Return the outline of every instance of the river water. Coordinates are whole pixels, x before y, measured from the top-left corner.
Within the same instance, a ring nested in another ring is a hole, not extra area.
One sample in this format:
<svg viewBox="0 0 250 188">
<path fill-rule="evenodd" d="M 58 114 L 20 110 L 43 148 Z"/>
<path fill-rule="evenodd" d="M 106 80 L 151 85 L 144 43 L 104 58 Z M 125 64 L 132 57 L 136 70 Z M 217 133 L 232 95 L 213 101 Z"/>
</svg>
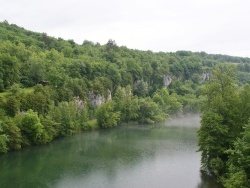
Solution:
<svg viewBox="0 0 250 188">
<path fill-rule="evenodd" d="M 0 188 L 17 188 L 21 187 L 26 188 L 46 187 L 61 188 L 169 188 L 217 188 L 219 187 L 212 178 L 200 173 L 200 154 L 197 150 L 197 132 L 199 125 L 199 117 L 193 117 L 176 119 L 171 122 L 166 122 L 155 125 L 147 125 L 123 126 L 112 129 L 88 132 L 57 140 L 44 146 L 26 148 L 21 151 L 8 153 L 0 156 Z"/>
</svg>

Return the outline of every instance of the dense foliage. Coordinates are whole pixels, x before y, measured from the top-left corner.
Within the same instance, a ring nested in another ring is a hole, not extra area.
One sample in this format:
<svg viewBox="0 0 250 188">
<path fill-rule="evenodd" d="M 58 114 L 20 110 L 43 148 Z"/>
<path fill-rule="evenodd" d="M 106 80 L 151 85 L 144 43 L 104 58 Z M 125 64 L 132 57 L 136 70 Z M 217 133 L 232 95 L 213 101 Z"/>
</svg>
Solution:
<svg viewBox="0 0 250 188">
<path fill-rule="evenodd" d="M 232 66 L 226 65 L 219 65 L 214 69 L 212 78 L 203 90 L 204 94 L 207 96 L 206 103 L 203 108 L 202 115 L 201 127 L 198 132 L 199 140 L 199 146 L 202 153 L 202 164 L 204 169 L 217 177 L 219 181 L 223 183 L 227 187 L 248 187 L 250 183 L 250 160 L 249 156 L 250 152 L 250 134 L 249 130 L 250 122 L 249 124 L 250 114 L 250 86 L 247 84 L 242 87 L 236 86 L 235 75 L 235 71 Z"/>
<path fill-rule="evenodd" d="M 163 120 L 172 115 L 179 115 L 185 113 L 196 113 L 200 112 L 201 102 L 205 99 L 201 94 L 201 86 L 210 79 L 212 70 L 215 65 L 228 63 L 233 64 L 238 71 L 236 76 L 238 84 L 242 85 L 250 82 L 250 58 L 233 57 L 222 55 L 212 55 L 201 52 L 194 53 L 186 51 L 179 51 L 175 53 L 170 53 L 133 50 L 123 46 L 118 46 L 115 41 L 109 40 L 104 46 L 87 40 L 80 45 L 71 40 L 51 37 L 44 33 L 32 32 L 5 21 L 0 23 L 0 152 L 4 153 L 10 150 L 16 150 L 26 146 L 45 144 L 56 138 L 74 134 L 86 130 L 100 128 L 107 128 L 132 123 L 152 123 Z"/>
</svg>

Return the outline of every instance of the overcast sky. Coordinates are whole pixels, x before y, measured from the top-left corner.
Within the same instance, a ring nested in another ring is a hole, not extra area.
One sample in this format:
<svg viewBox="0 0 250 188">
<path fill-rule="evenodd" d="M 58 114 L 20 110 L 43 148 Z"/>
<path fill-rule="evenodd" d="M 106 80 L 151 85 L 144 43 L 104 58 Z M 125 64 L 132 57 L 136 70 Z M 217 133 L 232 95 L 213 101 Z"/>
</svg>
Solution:
<svg viewBox="0 0 250 188">
<path fill-rule="evenodd" d="M 179 50 L 204 51 L 208 53 L 225 54 L 239 56 L 250 57 L 250 0 L 0 0 L 0 21 L 6 20 L 10 23 L 16 24 L 32 31 L 43 32 L 55 37 L 61 37 L 65 39 L 72 39 L 81 45 L 84 40 L 88 40 L 105 44 L 110 39 L 114 39 L 119 46 L 126 46 L 133 49 L 172 52 Z"/>
</svg>

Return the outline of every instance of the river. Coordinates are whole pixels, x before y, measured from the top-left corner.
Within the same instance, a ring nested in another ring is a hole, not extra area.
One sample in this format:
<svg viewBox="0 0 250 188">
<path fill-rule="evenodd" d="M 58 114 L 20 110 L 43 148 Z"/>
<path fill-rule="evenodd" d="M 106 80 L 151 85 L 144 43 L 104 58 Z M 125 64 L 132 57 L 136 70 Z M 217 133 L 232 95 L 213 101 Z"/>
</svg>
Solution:
<svg viewBox="0 0 250 188">
<path fill-rule="evenodd" d="M 166 188 L 217 188 L 219 187 L 212 178 L 200 173 L 200 154 L 197 150 L 197 132 L 199 125 L 199 119 L 196 115 L 192 117 L 175 119 L 171 122 L 166 122 L 154 125 L 121 126 L 113 129 L 103 130 L 88 132 L 61 139 L 56 140 L 49 144 L 42 146 L 26 148 L 20 151 L 8 153 L 4 155 L 0 155 L 0 188 L 34 188 L 38 187 L 69 188 Z"/>
</svg>

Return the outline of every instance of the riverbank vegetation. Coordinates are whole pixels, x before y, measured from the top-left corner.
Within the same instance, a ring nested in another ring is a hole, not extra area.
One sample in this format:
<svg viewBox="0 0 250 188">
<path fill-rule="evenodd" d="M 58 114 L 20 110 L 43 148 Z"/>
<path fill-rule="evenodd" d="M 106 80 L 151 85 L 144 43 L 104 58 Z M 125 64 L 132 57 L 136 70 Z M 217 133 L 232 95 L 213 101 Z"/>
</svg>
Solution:
<svg viewBox="0 0 250 188">
<path fill-rule="evenodd" d="M 18 150 L 26 146 L 46 144 L 56 138 L 67 136 L 87 130 L 105 128 L 132 123 L 151 123 L 162 121 L 172 115 L 181 115 L 187 113 L 196 113 L 200 111 L 201 105 L 207 99 L 202 95 L 203 84 L 210 80 L 213 68 L 220 64 L 229 64 L 236 68 L 236 83 L 241 86 L 250 82 L 250 59 L 223 55 L 213 55 L 202 52 L 179 51 L 174 53 L 143 51 L 128 48 L 124 46 L 118 46 L 114 40 L 110 40 L 104 45 L 85 40 L 82 44 L 78 44 L 71 40 L 51 37 L 44 33 L 32 32 L 5 21 L 0 23 L 0 154 L 13 150 Z"/>
<path fill-rule="evenodd" d="M 201 160 L 204 170 L 213 175 L 226 187 L 232 188 L 236 187 L 247 188 L 250 184 L 250 112 L 250 87 L 248 84 L 240 87 L 236 84 L 235 74 L 236 72 L 232 66 L 219 65 L 214 70 L 212 79 L 203 87 L 203 94 L 206 95 L 206 101 L 204 106 L 202 109 L 202 114 L 201 127 L 198 132 L 199 140 L 199 148 L 202 153 L 202 158 Z"/>
</svg>

